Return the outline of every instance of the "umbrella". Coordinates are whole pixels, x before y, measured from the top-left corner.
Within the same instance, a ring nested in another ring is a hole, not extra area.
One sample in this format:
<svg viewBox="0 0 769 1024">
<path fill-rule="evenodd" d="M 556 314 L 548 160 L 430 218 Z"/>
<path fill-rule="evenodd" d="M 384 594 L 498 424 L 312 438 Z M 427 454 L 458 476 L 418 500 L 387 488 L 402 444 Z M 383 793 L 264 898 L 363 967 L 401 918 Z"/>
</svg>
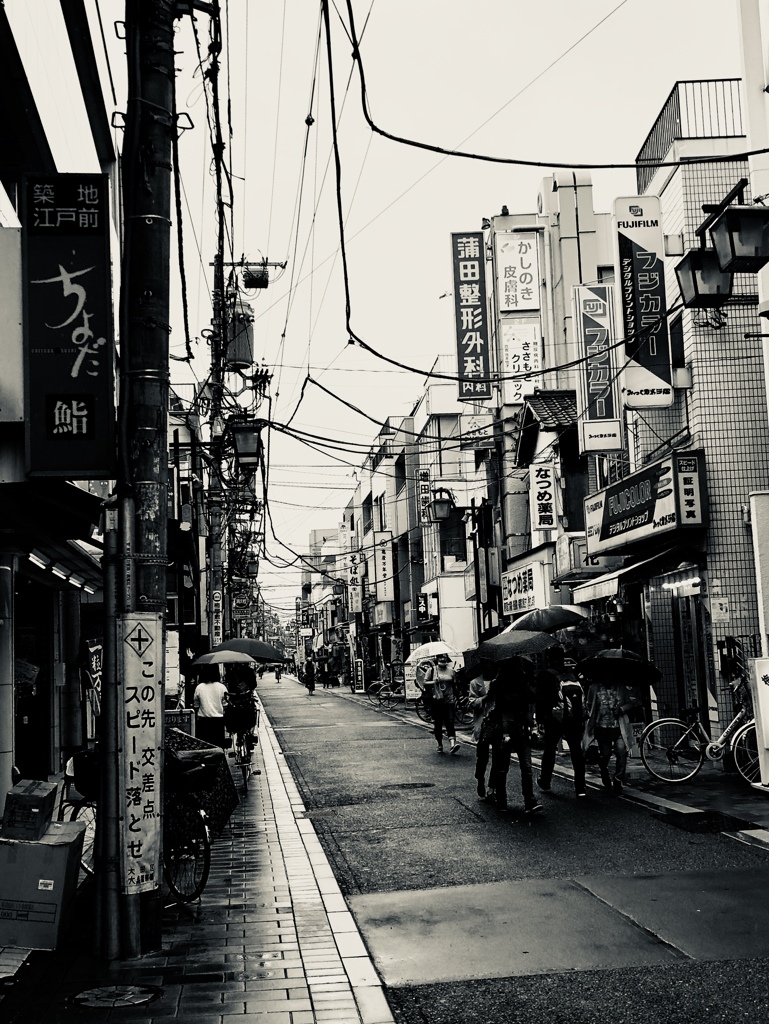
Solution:
<svg viewBox="0 0 769 1024">
<path fill-rule="evenodd" d="M 235 638 L 218 645 L 214 651 L 222 651 L 239 652 L 247 655 L 253 660 L 267 662 L 277 661 L 282 662 L 285 656 L 272 645 L 264 641 L 252 638 Z"/>
<path fill-rule="evenodd" d="M 477 649 L 478 657 L 496 662 L 506 660 L 519 655 L 534 654 L 558 645 L 557 641 L 546 632 L 519 630 L 501 633 L 480 643 Z"/>
<path fill-rule="evenodd" d="M 596 682 L 607 681 L 624 683 L 630 686 L 644 684 L 650 685 L 661 680 L 662 672 L 649 661 L 632 651 L 620 647 L 604 649 L 586 658 L 577 665 L 577 670 Z"/>
<path fill-rule="evenodd" d="M 216 650 L 202 655 L 195 660 L 192 664 L 193 668 L 196 666 L 239 663 L 254 664 L 253 659 L 248 655 L 238 651 L 224 650 L 217 648 Z"/>
<path fill-rule="evenodd" d="M 505 631 L 532 630 L 550 633 L 585 622 L 587 616 L 585 611 L 580 607 L 572 605 L 552 605 L 547 607 L 534 609 L 517 618 Z"/>
<path fill-rule="evenodd" d="M 445 641 L 439 640 L 425 643 L 419 646 L 412 651 L 406 659 L 405 664 L 415 664 L 422 660 L 435 658 L 438 654 L 448 654 L 451 659 L 455 661 L 461 658 L 461 654 L 452 648 Z"/>
</svg>

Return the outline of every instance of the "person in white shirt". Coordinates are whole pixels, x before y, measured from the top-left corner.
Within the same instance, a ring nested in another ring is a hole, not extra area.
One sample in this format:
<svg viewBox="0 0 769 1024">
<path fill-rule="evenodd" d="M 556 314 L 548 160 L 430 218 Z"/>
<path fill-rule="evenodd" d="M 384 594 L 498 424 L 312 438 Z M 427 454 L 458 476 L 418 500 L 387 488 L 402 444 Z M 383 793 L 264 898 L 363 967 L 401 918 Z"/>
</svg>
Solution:
<svg viewBox="0 0 769 1024">
<path fill-rule="evenodd" d="M 224 708 L 228 702 L 228 693 L 226 685 L 218 679 L 199 682 L 195 689 L 193 701 L 196 712 L 196 736 L 200 739 L 223 748 L 225 743 Z"/>
</svg>

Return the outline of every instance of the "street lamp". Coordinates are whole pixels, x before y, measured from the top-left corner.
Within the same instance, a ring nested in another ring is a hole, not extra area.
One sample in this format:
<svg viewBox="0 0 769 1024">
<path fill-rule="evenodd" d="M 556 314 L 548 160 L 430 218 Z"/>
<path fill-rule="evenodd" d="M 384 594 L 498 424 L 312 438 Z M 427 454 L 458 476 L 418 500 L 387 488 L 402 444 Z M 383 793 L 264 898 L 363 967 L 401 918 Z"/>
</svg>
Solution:
<svg viewBox="0 0 769 1024">
<path fill-rule="evenodd" d="M 456 507 L 453 494 L 450 490 L 441 487 L 432 491 L 433 498 L 427 505 L 428 514 L 432 522 L 437 523 L 445 522 L 449 520 L 453 511 Z"/>
<path fill-rule="evenodd" d="M 769 209 L 759 206 L 748 206 L 734 205 L 724 210 L 712 224 L 709 233 L 722 270 L 730 272 L 757 273 L 769 262 Z"/>
<path fill-rule="evenodd" d="M 701 248 L 688 251 L 676 266 L 675 270 L 684 305 L 688 308 L 717 308 L 724 305 L 732 295 L 733 274 L 721 270 L 715 250 L 704 247 L 704 240 Z"/>
<path fill-rule="evenodd" d="M 238 464 L 241 470 L 247 473 L 253 473 L 259 465 L 261 454 L 261 446 L 260 431 L 255 421 L 244 418 L 231 421 L 229 427 L 232 438 Z"/>
</svg>

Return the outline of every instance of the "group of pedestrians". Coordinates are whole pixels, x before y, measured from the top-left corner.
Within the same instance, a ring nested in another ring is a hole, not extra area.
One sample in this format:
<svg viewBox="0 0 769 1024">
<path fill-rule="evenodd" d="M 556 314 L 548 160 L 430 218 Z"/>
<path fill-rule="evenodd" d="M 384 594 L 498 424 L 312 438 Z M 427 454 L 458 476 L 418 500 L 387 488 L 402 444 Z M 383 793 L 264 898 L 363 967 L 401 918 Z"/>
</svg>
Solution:
<svg viewBox="0 0 769 1024">
<path fill-rule="evenodd" d="M 602 783 L 607 792 L 622 793 L 632 732 L 628 713 L 640 703 L 634 692 L 621 683 L 584 679 L 566 665 L 562 647 L 549 648 L 538 666 L 523 656 L 496 663 L 481 659 L 470 671 L 469 696 L 473 714 L 473 737 L 476 743 L 475 777 L 478 797 L 503 810 L 508 806 L 507 780 L 513 753 L 518 761 L 525 814 L 535 814 L 543 809 L 535 792 L 531 737 L 536 726 L 542 739 L 541 766 L 536 788 L 541 792 L 550 792 L 558 744 L 564 740 L 570 752 L 576 798 L 586 797 L 586 750 L 595 744 Z M 460 747 L 454 731 L 454 690 L 457 680 L 450 656 L 446 654 L 419 665 L 417 679 L 432 716 L 438 754 L 444 753 L 443 732 L 450 742 L 449 753 L 456 753 Z"/>
</svg>

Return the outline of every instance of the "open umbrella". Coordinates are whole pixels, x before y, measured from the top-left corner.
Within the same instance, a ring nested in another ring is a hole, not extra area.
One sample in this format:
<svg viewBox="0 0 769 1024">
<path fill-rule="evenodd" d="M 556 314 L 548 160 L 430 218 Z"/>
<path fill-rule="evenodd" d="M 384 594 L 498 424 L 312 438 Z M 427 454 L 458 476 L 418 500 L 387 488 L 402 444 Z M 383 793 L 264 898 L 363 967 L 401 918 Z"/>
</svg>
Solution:
<svg viewBox="0 0 769 1024">
<path fill-rule="evenodd" d="M 504 632 L 510 631 L 527 630 L 542 631 L 550 633 L 586 622 L 587 614 L 581 607 L 572 605 L 553 605 L 543 608 L 533 609 L 516 619 Z"/>
<path fill-rule="evenodd" d="M 577 670 L 595 682 L 610 681 L 623 683 L 630 686 L 637 685 L 650 685 L 661 680 L 662 672 L 649 661 L 632 651 L 621 647 L 603 649 L 581 661 L 577 666 Z"/>
<path fill-rule="evenodd" d="M 238 652 L 248 655 L 252 660 L 264 662 L 283 661 L 284 656 L 276 647 L 262 640 L 251 638 L 236 638 L 224 642 L 216 647 L 214 651 L 225 651 Z"/>
<path fill-rule="evenodd" d="M 229 664 L 239 663 L 244 664 L 254 664 L 254 659 L 248 655 L 238 651 L 224 650 L 218 649 L 202 655 L 192 662 L 192 667 L 206 665 Z"/>
<path fill-rule="evenodd" d="M 518 655 L 535 654 L 554 646 L 558 646 L 558 642 L 551 636 L 544 632 L 520 630 L 504 632 L 481 642 L 477 649 L 478 657 L 496 662 L 506 660 Z"/>
<path fill-rule="evenodd" d="M 405 664 L 415 664 L 422 660 L 435 658 L 438 654 L 448 654 L 451 659 L 455 661 L 461 659 L 461 654 L 451 647 L 445 641 L 439 640 L 425 643 L 417 647 L 410 653 L 406 659 Z"/>
</svg>

